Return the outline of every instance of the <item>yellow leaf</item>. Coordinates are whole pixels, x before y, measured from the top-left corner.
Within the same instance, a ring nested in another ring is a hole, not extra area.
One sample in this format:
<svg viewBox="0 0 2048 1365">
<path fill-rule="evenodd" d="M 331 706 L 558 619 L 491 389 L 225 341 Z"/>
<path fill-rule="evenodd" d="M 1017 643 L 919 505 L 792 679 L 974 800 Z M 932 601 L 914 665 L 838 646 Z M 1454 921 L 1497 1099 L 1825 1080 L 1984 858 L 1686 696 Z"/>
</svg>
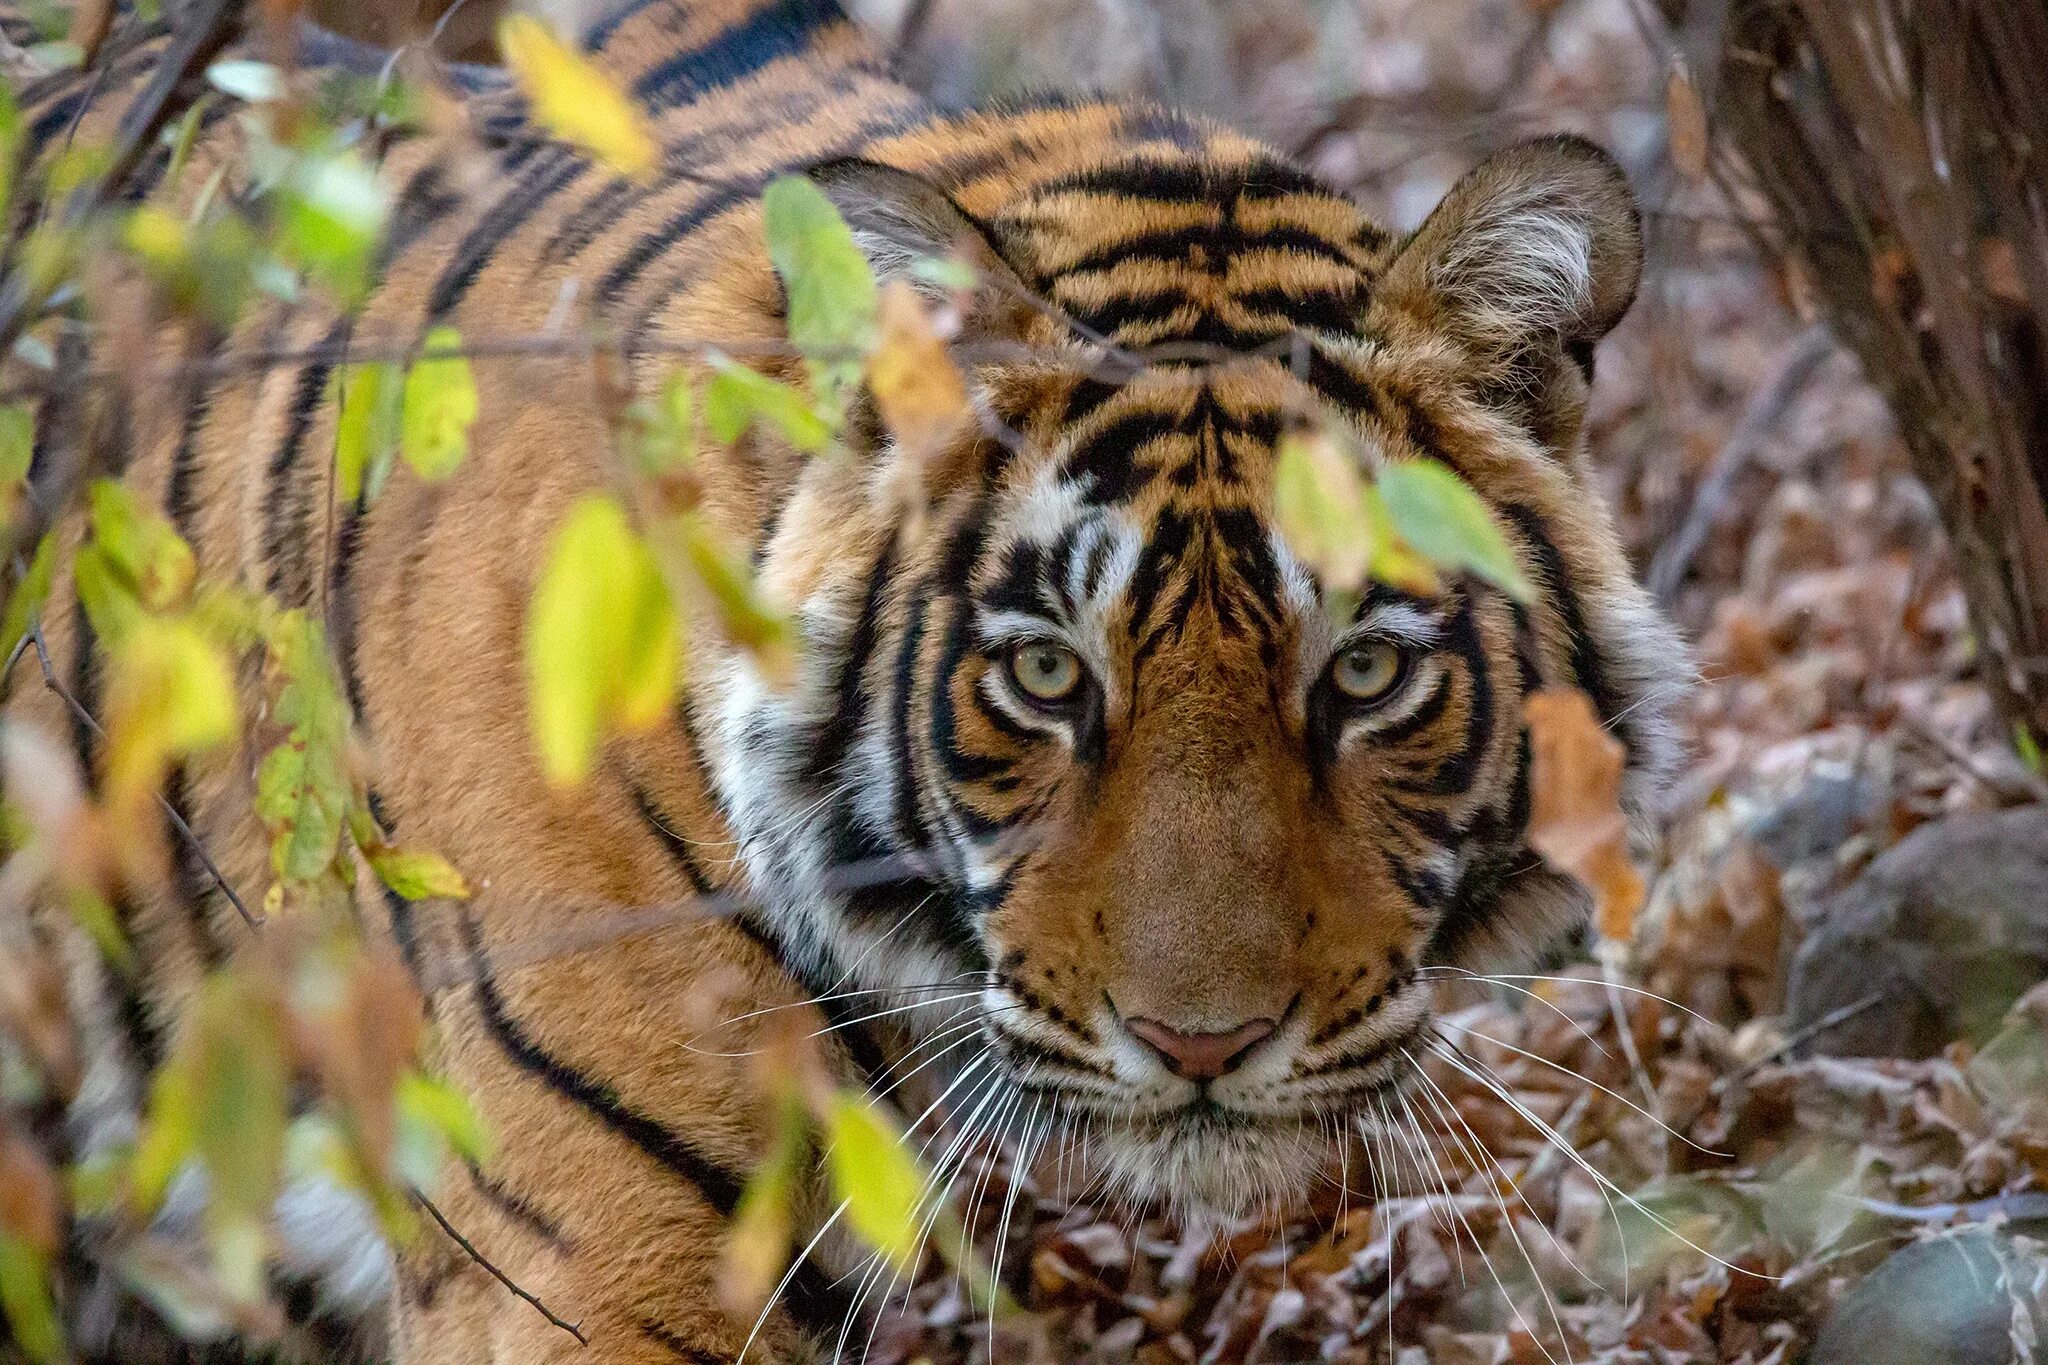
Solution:
<svg viewBox="0 0 2048 1365">
<path fill-rule="evenodd" d="M 109 805 L 117 811 L 130 811 L 158 787 L 171 760 L 231 740 L 237 732 L 238 718 L 232 674 L 220 650 L 188 622 L 139 615 L 111 653 L 107 713 L 106 783 Z"/>
<path fill-rule="evenodd" d="M 666 715 L 674 697 L 680 668 L 680 622 L 650 550 L 629 525 L 623 507 L 608 495 L 590 494 L 577 501 L 555 534 L 530 607 L 527 637 L 530 718 L 544 773 L 554 785 L 575 785 L 585 778 L 598 743 L 608 728 L 647 729 Z"/>
<path fill-rule="evenodd" d="M 692 512 L 675 520 L 688 565 L 708 596 L 718 626 L 728 639 L 748 652 L 772 685 L 785 686 L 794 676 L 798 636 L 794 621 L 762 596 L 747 561 L 700 515 Z"/>
<path fill-rule="evenodd" d="M 935 455 L 969 411 L 966 385 L 935 330 L 923 300 L 908 283 L 895 279 L 880 292 L 878 342 L 869 359 L 868 382 L 883 419 L 913 466 Z"/>
<path fill-rule="evenodd" d="M 366 850 L 366 856 L 381 880 L 393 891 L 407 900 L 445 899 L 458 900 L 467 899 L 472 892 L 460 872 L 444 858 L 430 850 L 381 847 Z"/>
<path fill-rule="evenodd" d="M 720 1301 L 735 1319 L 752 1319 L 767 1302 L 790 1259 L 794 1229 L 797 1186 L 809 1150 L 806 1116 L 800 1097 L 788 1089 L 779 1102 L 774 1137 L 767 1154 L 750 1176 L 728 1231 L 717 1281 Z"/>
<path fill-rule="evenodd" d="M 641 110 L 589 59 L 561 42 L 543 23 L 527 15 L 511 15 L 499 25 L 500 48 L 504 62 L 530 100 L 537 120 L 557 135 L 587 150 L 624 176 L 637 179 L 648 179 L 659 164 L 660 152 Z"/>
<path fill-rule="evenodd" d="M 835 1196 L 847 1203 L 847 1221 L 861 1239 L 883 1253 L 899 1270 L 913 1270 L 918 1246 L 917 1228 L 925 1181 L 897 1132 L 859 1095 L 842 1093 L 834 1096 L 824 1116 L 831 1182 Z"/>
<path fill-rule="evenodd" d="M 1356 461 L 1327 430 L 1317 429 L 1289 433 L 1281 439 L 1274 474 L 1274 514 L 1277 527 L 1290 550 L 1334 592 L 1353 592 L 1365 582 L 1372 548 L 1364 510 L 1364 479 Z"/>
<path fill-rule="evenodd" d="M 1620 800 L 1625 764 L 1625 747 L 1604 729 L 1585 694 L 1575 689 L 1547 689 L 1529 696 L 1525 707 L 1532 749 L 1530 846 L 1556 869 L 1584 885 L 1595 898 L 1596 924 L 1603 939 L 1624 943 L 1632 936 L 1635 917 L 1644 899 L 1644 883 L 1627 853 L 1627 827 Z"/>
</svg>

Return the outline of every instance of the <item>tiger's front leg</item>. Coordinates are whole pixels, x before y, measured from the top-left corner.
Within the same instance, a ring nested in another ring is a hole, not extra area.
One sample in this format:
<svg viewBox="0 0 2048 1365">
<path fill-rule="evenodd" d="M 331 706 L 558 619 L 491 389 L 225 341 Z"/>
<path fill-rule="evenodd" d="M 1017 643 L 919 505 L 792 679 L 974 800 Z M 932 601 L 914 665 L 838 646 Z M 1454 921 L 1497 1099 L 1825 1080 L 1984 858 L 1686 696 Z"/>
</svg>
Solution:
<svg viewBox="0 0 2048 1365">
<path fill-rule="evenodd" d="M 758 1320 L 736 1320 L 719 1305 L 717 1277 L 727 1224 L 765 1135 L 765 1111 L 753 1059 L 760 1037 L 752 1021 L 723 1021 L 796 998 L 761 950 L 723 922 L 694 923 L 539 962 L 501 967 L 478 920 L 450 917 L 422 940 L 460 982 L 434 998 L 444 1071 L 473 1099 L 496 1136 L 495 1153 L 482 1169 L 449 1163 L 435 1205 L 476 1256 L 429 1221 L 402 1256 L 393 1314 L 396 1358 L 408 1365 L 509 1365 L 560 1359 L 604 1365 L 810 1360 L 810 1335 L 838 1329 L 847 1310 L 816 1265 L 799 1265 L 775 1308 Z M 505 1286 L 478 1257 L 543 1305 L 560 1324 Z"/>
</svg>

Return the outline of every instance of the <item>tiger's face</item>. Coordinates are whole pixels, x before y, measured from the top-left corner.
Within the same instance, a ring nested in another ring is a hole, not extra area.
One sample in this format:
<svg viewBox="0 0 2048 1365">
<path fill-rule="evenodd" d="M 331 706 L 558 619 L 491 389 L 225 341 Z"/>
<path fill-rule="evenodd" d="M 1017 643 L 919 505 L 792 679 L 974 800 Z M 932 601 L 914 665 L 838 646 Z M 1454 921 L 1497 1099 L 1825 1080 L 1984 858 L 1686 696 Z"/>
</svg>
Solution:
<svg viewBox="0 0 2048 1365">
<path fill-rule="evenodd" d="M 914 992 L 964 982 L 972 1003 L 927 1021 L 971 1031 L 983 1080 L 1087 1133 L 1119 1189 L 1235 1210 L 1303 1190 L 1344 1123 L 1409 1073 L 1431 1019 L 1432 968 L 1481 969 L 1553 944 L 1584 913 L 1580 894 L 1526 850 L 1531 764 L 1522 703 L 1545 684 L 1582 686 L 1630 748 L 1636 793 L 1667 756 L 1658 714 L 1684 653 L 1638 592 L 1587 480 L 1579 432 L 1593 345 L 1628 305 L 1639 265 L 1634 210 L 1618 171 L 1586 144 L 1553 140 L 1505 154 L 1473 174 L 1413 239 L 1394 242 L 1339 197 L 1272 161 L 1160 157 L 1039 185 L 940 191 L 911 175 L 862 164 L 819 173 L 879 267 L 971 240 L 996 283 L 968 313 L 969 338 L 1024 342 L 1029 351 L 972 373 L 981 421 L 926 472 L 929 509 L 913 533 L 879 516 L 864 528 L 835 513 L 847 489 L 823 483 L 791 504 L 769 559 L 806 563 L 805 624 L 817 654 L 795 695 L 742 688 L 727 712 L 724 782 L 754 873 L 828 968 Z M 1320 412 L 1340 421 L 1370 457 L 1442 460 L 1487 498 L 1538 592 L 1529 606 L 1466 577 L 1425 598 L 1374 585 L 1341 610 L 1275 526 L 1272 472 L 1283 435 Z M 1076 337 L 1101 337 L 1151 363 L 1118 369 Z M 836 567 L 818 568 L 820 537 L 851 547 Z M 887 483 L 884 447 L 858 478 Z"/>
</svg>

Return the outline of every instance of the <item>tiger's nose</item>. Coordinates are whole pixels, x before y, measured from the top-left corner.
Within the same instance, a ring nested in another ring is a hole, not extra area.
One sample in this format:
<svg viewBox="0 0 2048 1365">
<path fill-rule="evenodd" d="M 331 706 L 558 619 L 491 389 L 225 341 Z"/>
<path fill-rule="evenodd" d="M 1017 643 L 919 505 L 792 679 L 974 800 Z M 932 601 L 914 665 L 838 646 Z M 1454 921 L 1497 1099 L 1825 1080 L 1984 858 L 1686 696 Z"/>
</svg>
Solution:
<svg viewBox="0 0 2048 1365">
<path fill-rule="evenodd" d="M 1187 1033 L 1150 1018 L 1133 1017 L 1124 1021 L 1131 1033 L 1153 1050 L 1176 1076 L 1198 1081 L 1213 1080 L 1234 1069 L 1258 1043 L 1274 1032 L 1275 1021 L 1264 1018 L 1254 1019 L 1225 1032 Z"/>
</svg>

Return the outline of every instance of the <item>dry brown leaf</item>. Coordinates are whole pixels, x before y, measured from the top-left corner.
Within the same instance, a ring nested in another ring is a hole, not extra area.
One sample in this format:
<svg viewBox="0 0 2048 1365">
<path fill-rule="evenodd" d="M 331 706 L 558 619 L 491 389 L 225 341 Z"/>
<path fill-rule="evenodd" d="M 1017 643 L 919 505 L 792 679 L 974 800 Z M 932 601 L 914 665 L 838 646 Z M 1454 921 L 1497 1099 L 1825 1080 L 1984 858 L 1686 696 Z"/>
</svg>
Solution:
<svg viewBox="0 0 2048 1365">
<path fill-rule="evenodd" d="M 2028 306 L 2031 301 L 2020 269 L 2018 255 L 2010 241 L 2001 237 L 1986 237 L 1979 243 L 1979 258 L 1985 286 L 1995 298 L 2020 306 Z"/>
<path fill-rule="evenodd" d="M 1686 177 L 1695 181 L 1705 180 L 1709 166 L 1709 131 L 1707 113 L 1698 89 L 1682 62 L 1674 62 L 1668 78 L 1666 92 L 1667 122 L 1670 151 L 1673 163 Z"/>
<path fill-rule="evenodd" d="M 1626 754 L 1621 743 L 1605 731 L 1587 696 L 1575 689 L 1546 689 L 1529 697 L 1526 708 L 1533 753 L 1530 845 L 1558 870 L 1585 885 L 1595 898 L 1597 927 L 1605 940 L 1628 941 L 1645 894 L 1644 882 L 1626 852 L 1627 827 L 1619 802 Z"/>
<path fill-rule="evenodd" d="M 57 1250 L 62 1230 L 62 1212 L 58 1180 L 43 1153 L 28 1136 L 10 1127 L 0 1127 L 0 1234 L 19 1241 L 45 1256 Z"/>
<path fill-rule="evenodd" d="M 899 442 L 915 455 L 925 456 L 939 447 L 969 411 L 965 382 L 947 353 L 927 305 L 913 287 L 900 279 L 884 285 L 878 300 L 878 341 L 869 363 L 869 382 L 884 420 Z"/>
<path fill-rule="evenodd" d="M 884 285 L 878 300 L 877 343 L 869 359 L 868 382 L 881 416 L 901 447 L 890 477 L 890 495 L 897 500 L 907 521 L 919 519 L 929 493 L 930 465 L 970 409 L 964 380 L 948 354 L 926 303 L 909 283 L 897 279 Z"/>
</svg>

